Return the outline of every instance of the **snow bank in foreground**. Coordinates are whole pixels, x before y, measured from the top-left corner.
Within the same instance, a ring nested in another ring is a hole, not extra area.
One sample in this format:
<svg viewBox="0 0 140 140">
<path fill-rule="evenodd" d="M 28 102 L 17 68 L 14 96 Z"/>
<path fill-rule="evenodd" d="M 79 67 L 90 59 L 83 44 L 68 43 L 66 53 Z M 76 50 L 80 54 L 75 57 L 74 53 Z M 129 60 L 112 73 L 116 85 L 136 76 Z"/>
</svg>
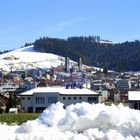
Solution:
<svg viewBox="0 0 140 140">
<path fill-rule="evenodd" d="M 0 124 L 0 139 L 3 140 L 140 140 L 140 111 L 130 109 L 121 105 L 117 106 L 114 105 L 110 106 L 106 106 L 102 104 L 93 104 L 83 103 L 69 106 L 65 109 L 63 109 L 63 104 L 57 103 L 49 107 L 41 114 L 39 118 L 33 121 L 29 121 L 20 126 L 14 125 L 16 126 L 9 126 L 5 124 Z"/>
</svg>

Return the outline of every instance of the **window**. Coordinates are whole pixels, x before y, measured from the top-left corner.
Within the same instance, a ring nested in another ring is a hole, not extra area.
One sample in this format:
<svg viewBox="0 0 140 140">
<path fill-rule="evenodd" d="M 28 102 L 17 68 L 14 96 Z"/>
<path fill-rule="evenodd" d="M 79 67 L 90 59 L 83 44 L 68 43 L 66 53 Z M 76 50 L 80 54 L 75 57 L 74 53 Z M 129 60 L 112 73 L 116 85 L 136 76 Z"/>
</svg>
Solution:
<svg viewBox="0 0 140 140">
<path fill-rule="evenodd" d="M 65 100 L 65 97 L 63 97 L 63 100 Z"/>
<path fill-rule="evenodd" d="M 29 113 L 33 113 L 33 107 L 28 107 L 28 111 Z"/>
<path fill-rule="evenodd" d="M 25 100 L 25 97 L 22 97 L 22 100 Z"/>
<path fill-rule="evenodd" d="M 36 103 L 44 103 L 45 101 L 44 97 L 36 97 Z"/>
<path fill-rule="evenodd" d="M 74 97 L 74 100 L 76 100 L 76 97 Z"/>
<path fill-rule="evenodd" d="M 71 100 L 71 97 L 68 97 L 69 100 Z"/>
<path fill-rule="evenodd" d="M 83 97 L 79 97 L 80 101 L 82 98 Z"/>
<path fill-rule="evenodd" d="M 28 97 L 28 100 L 30 100 L 30 97 Z"/>
<path fill-rule="evenodd" d="M 57 101 L 57 97 L 48 97 L 48 103 L 53 104 L 51 103 L 56 103 Z"/>
<path fill-rule="evenodd" d="M 44 111 L 45 109 L 45 107 L 36 107 L 35 110 L 36 113 L 40 113 Z"/>
<path fill-rule="evenodd" d="M 138 102 L 135 102 L 134 105 L 134 109 L 138 109 Z"/>
<path fill-rule="evenodd" d="M 88 102 L 91 103 L 97 103 L 97 97 L 88 97 Z"/>
</svg>

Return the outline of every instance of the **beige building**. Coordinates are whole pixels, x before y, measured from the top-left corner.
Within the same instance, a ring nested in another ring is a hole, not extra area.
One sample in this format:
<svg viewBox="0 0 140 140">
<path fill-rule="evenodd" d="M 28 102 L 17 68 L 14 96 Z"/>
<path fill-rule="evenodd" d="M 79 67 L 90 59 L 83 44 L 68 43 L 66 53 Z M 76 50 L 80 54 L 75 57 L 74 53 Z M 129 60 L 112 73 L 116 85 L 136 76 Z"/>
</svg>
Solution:
<svg viewBox="0 0 140 140">
<path fill-rule="evenodd" d="M 88 89 L 85 88 L 81 89 L 67 89 L 63 87 L 39 87 L 19 94 L 21 99 L 21 110 L 24 112 L 42 112 L 45 108 L 54 103 L 59 102 L 63 103 L 65 107 L 71 104 L 82 103 L 80 102 L 96 103 L 100 102 L 99 99 L 99 93 L 97 93 Z"/>
</svg>

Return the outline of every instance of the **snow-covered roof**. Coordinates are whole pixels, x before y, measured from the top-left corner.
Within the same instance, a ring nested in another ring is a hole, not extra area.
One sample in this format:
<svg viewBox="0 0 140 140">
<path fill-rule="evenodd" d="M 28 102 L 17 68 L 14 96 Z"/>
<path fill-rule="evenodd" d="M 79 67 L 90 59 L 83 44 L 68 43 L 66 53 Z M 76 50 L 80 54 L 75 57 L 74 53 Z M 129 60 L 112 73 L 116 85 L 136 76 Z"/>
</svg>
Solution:
<svg viewBox="0 0 140 140">
<path fill-rule="evenodd" d="M 139 100 L 140 100 L 140 91 L 129 91 L 128 94 L 128 100 L 132 101 L 136 100 L 134 101 Z"/>
<path fill-rule="evenodd" d="M 79 95 L 99 95 L 99 93 L 97 93 L 91 90 L 85 88 L 81 89 L 78 88 L 74 89 L 67 89 L 63 87 L 37 87 L 37 88 L 24 92 L 19 94 L 20 96 L 33 95 L 35 93 L 39 93 L 37 92 L 42 93 L 51 93 L 56 92 L 60 94 L 69 95 L 76 95 L 74 94 Z"/>
</svg>

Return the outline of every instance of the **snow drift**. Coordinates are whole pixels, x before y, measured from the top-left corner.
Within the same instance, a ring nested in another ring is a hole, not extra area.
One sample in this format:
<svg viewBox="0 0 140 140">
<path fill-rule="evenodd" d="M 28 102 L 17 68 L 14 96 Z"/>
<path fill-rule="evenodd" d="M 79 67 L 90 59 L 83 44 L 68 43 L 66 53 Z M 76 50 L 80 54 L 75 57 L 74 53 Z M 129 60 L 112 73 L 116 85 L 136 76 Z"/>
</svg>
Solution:
<svg viewBox="0 0 140 140">
<path fill-rule="evenodd" d="M 58 103 L 50 106 L 40 115 L 38 119 L 31 121 L 29 121 L 19 126 L 18 125 L 10 126 L 3 124 L 0 125 L 0 139 L 5 140 L 140 140 L 140 111 L 130 109 L 120 104 L 119 106 L 111 105 L 113 106 L 106 106 L 103 104 L 92 104 L 84 103 L 68 106 L 65 110 L 62 103 Z"/>
</svg>

